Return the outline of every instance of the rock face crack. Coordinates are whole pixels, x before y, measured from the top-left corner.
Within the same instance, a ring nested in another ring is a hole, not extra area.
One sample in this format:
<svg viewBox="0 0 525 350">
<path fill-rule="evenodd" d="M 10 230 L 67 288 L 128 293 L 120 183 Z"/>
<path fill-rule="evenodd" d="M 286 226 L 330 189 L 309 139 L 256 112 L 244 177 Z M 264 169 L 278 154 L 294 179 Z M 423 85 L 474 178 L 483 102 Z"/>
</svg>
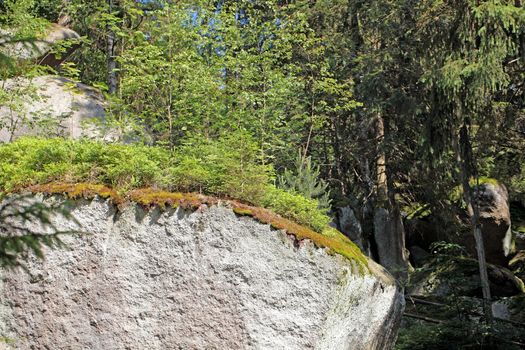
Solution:
<svg viewBox="0 0 525 350">
<path fill-rule="evenodd" d="M 138 207 L 131 206 L 117 214 L 111 204 L 100 201 L 78 201 L 72 212 L 86 234 L 64 237 L 70 249 L 47 251 L 45 261 L 31 260 L 28 267 L 35 279 L 19 271 L 4 271 L 0 285 L 0 335 L 11 340 L 4 346 L 14 349 L 280 349 L 387 349 L 392 346 L 402 312 L 403 298 L 383 272 L 361 276 L 351 262 L 338 255 L 332 255 L 304 240 L 297 246 L 287 234 L 246 218 L 238 218 L 229 208 L 212 207 L 200 212 L 190 213 L 181 210 L 162 212 L 156 210 L 147 213 Z M 72 223 L 56 217 L 56 224 L 59 229 L 72 228 Z"/>
</svg>

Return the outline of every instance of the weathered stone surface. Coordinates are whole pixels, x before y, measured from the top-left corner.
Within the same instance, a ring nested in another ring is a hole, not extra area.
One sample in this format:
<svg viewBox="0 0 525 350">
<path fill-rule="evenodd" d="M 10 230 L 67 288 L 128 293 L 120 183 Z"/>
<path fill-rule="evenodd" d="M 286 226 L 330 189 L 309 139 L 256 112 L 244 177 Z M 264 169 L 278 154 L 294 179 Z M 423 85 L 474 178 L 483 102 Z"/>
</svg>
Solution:
<svg viewBox="0 0 525 350">
<path fill-rule="evenodd" d="M 47 54 L 55 44 L 61 41 L 80 38 L 79 34 L 72 30 L 56 24 L 52 24 L 48 29 L 46 35 L 41 39 L 30 42 L 17 42 L 11 43 L 9 40 L 12 35 L 8 30 L 0 29 L 0 35 L 5 44 L 1 45 L 1 48 L 4 53 L 14 58 L 22 60 L 27 59 L 35 59 L 40 58 L 45 60 Z"/>
<path fill-rule="evenodd" d="M 31 79 L 23 78 L 10 79 L 4 82 L 4 89 L 11 92 L 17 99 L 0 106 L 0 142 L 7 142 L 25 135 L 64 136 L 75 138 L 83 136 L 110 139 L 115 138 L 115 132 L 102 133 L 97 126 L 104 122 L 105 104 L 103 97 L 97 90 L 80 83 L 76 83 L 66 78 L 51 76 L 42 76 Z"/>
<path fill-rule="evenodd" d="M 384 208 L 376 208 L 374 212 L 374 238 L 376 243 L 379 263 L 389 270 L 397 278 L 406 279 L 409 271 L 411 268 L 409 261 L 409 253 L 405 246 L 405 237 L 403 224 L 401 216 L 399 212 L 395 210 L 390 211 Z"/>
<path fill-rule="evenodd" d="M 359 221 L 355 215 L 354 210 L 349 205 L 344 207 L 337 208 L 336 219 L 336 227 L 339 231 L 343 233 L 348 237 L 368 256 L 370 256 L 369 251 L 369 245 L 365 237 L 363 237 L 363 231 L 361 225 Z"/>
<path fill-rule="evenodd" d="M 111 205 L 103 201 L 76 202 L 73 212 L 85 234 L 65 237 L 70 249 L 47 251 L 45 261 L 30 260 L 28 275 L 16 270 L 4 273 L 0 285 L 0 334 L 13 340 L 8 346 L 14 349 L 315 349 L 387 349 L 392 347 L 401 317 L 404 300 L 389 275 L 378 265 L 370 263 L 372 274 L 360 275 L 350 261 L 338 255 L 331 255 L 307 241 L 297 242 L 290 236 L 247 218 L 239 218 L 230 210 L 221 206 L 208 208 L 192 213 L 179 210 L 164 213 L 154 210 L 148 213 L 133 205 L 118 211 Z M 74 229 L 74 222 L 56 218 L 58 229 Z"/>
<path fill-rule="evenodd" d="M 502 319 L 520 323 L 521 324 L 525 324 L 525 294 L 522 295 L 505 298 L 499 300 L 492 303 L 492 308 L 494 316 Z M 523 331 L 523 327 L 519 327 L 519 331 Z"/>
<path fill-rule="evenodd" d="M 511 248 L 512 239 L 511 220 L 509 208 L 508 193 L 504 185 L 500 184 L 485 183 L 480 185 L 477 193 L 480 209 L 480 220 L 486 258 L 488 262 L 499 265 L 506 266 Z M 473 235 L 469 232 L 465 237 L 465 244 L 469 253 L 476 257 L 475 241 Z"/>
</svg>

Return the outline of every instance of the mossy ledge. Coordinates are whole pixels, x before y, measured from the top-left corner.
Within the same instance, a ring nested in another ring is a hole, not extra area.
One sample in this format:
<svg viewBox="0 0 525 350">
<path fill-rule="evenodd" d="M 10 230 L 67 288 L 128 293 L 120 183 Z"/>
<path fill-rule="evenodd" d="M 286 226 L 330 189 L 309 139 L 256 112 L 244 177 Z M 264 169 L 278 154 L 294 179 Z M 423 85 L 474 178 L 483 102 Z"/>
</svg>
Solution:
<svg viewBox="0 0 525 350">
<path fill-rule="evenodd" d="M 220 198 L 193 193 L 168 192 L 149 188 L 134 190 L 126 194 L 120 194 L 115 190 L 103 185 L 84 183 L 49 183 L 17 188 L 11 192 L 21 192 L 42 193 L 46 195 L 63 195 L 71 199 L 93 199 L 98 197 L 111 200 L 116 206 L 122 206 L 129 202 L 133 202 L 148 208 L 158 207 L 162 209 L 179 207 L 194 211 L 206 206 L 218 205 L 220 203 L 230 207 L 234 213 L 240 216 L 248 216 L 277 230 L 282 230 L 293 236 L 299 241 L 310 240 L 319 248 L 326 248 L 331 252 L 339 254 L 356 264 L 360 274 L 370 273 L 368 266 L 368 259 L 352 241 L 335 229 L 328 227 L 322 234 L 280 216 L 267 209 L 249 205 L 236 200 Z"/>
</svg>

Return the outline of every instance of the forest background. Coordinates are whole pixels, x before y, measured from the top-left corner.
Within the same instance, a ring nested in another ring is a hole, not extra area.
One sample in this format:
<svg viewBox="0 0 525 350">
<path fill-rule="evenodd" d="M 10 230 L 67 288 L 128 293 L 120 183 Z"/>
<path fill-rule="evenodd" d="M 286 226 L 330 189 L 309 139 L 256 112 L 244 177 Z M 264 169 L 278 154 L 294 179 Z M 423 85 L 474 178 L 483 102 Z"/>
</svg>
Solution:
<svg viewBox="0 0 525 350">
<path fill-rule="evenodd" d="M 507 187 L 514 214 L 513 227 L 515 237 L 525 233 L 525 21 L 524 4 L 519 0 L 495 0 L 487 1 L 401 0 L 373 1 L 351 0 L 242 1 L 28 0 L 0 0 L 0 22 L 3 27 L 16 28 L 15 40 L 34 40 L 53 22 L 70 27 L 82 36 L 80 40 L 55 49 L 59 56 L 73 44 L 77 49 L 58 67 L 43 67 L 31 61 L 19 62 L 1 54 L 0 80 L 17 76 L 32 77 L 55 73 L 102 90 L 108 102 L 107 116 L 101 128 L 109 132 L 118 129 L 121 141 L 160 148 L 182 155 L 171 181 L 179 183 L 179 190 L 211 192 L 265 204 L 266 183 L 307 197 L 325 214 L 350 205 L 363 231 L 363 248 L 405 283 L 414 267 L 406 248 L 405 220 L 424 217 L 441 230 L 440 240 L 452 244 L 454 237 L 476 233 L 476 188 L 483 183 L 501 183 Z M 17 100 L 9 90 L 1 88 L 0 102 Z M 468 208 L 473 212 L 469 221 L 462 220 L 460 213 Z M 217 180 L 217 173 L 224 173 L 227 180 Z"/>
</svg>

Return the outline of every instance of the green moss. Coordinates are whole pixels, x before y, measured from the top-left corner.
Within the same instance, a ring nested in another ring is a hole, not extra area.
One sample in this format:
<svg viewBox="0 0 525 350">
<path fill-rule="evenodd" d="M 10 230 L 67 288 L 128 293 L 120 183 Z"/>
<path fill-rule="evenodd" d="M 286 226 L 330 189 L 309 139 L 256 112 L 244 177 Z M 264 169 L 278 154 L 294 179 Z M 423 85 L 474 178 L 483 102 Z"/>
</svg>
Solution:
<svg viewBox="0 0 525 350">
<path fill-rule="evenodd" d="M 248 209 L 234 207 L 233 210 L 237 215 L 242 216 L 253 216 L 253 212 L 252 211 Z"/>
<path fill-rule="evenodd" d="M 198 154 L 187 149 L 171 152 L 161 148 L 136 145 L 105 144 L 100 142 L 57 139 L 22 138 L 13 143 L 0 145 L 0 191 L 7 192 L 23 189 L 50 194 L 64 194 L 72 198 L 92 198 L 96 196 L 110 199 L 118 204 L 129 200 L 145 206 L 180 207 L 195 210 L 204 205 L 215 205 L 218 201 L 217 196 L 230 204 L 237 215 L 251 216 L 261 222 L 270 224 L 275 229 L 284 230 L 299 240 L 308 239 L 320 247 L 324 247 L 357 263 L 362 271 L 366 271 L 367 261 L 357 246 L 335 229 L 328 228 L 329 218 L 324 211 L 318 209 L 318 202 L 277 188 L 272 184 L 266 168 L 239 154 L 241 145 L 234 143 L 231 149 L 226 142 L 217 146 L 210 144 L 200 149 Z M 197 190 L 213 196 L 180 191 L 181 188 Z M 193 166 L 199 168 L 199 172 L 190 172 Z M 227 156 L 232 158 L 219 159 Z"/>
<path fill-rule="evenodd" d="M 252 148 L 245 149 L 243 145 L 250 142 L 229 138 L 213 142 L 204 140 L 202 145 L 182 148 L 174 151 L 169 151 L 163 148 L 137 145 L 108 144 L 85 140 L 79 141 L 59 139 L 22 138 L 13 143 L 0 145 L 0 191 L 10 191 L 17 188 L 50 183 L 85 183 L 98 184 L 110 187 L 121 193 L 126 193 L 143 188 L 153 188 L 170 193 L 195 192 L 203 193 L 220 197 L 233 198 L 271 209 L 280 215 L 320 232 L 330 221 L 325 212 L 319 209 L 317 201 L 276 188 L 271 181 L 272 170 L 266 165 L 259 164 Z M 141 202 L 146 193 L 137 194 L 136 202 Z M 150 201 L 162 206 L 162 197 Z M 173 198 L 166 198 L 168 206 Z"/>
<path fill-rule="evenodd" d="M 499 184 L 498 180 L 493 178 L 487 177 L 482 176 L 477 179 L 475 178 L 470 179 L 469 184 L 473 187 L 478 185 L 478 181 L 480 185 L 483 184 L 491 184 L 495 186 L 498 186 Z"/>
<path fill-rule="evenodd" d="M 121 204 L 123 201 L 122 197 L 115 191 L 103 185 L 84 183 L 47 183 L 49 184 L 35 185 L 24 188 L 20 188 L 20 190 L 27 190 L 34 193 L 42 193 L 51 195 L 54 194 L 61 194 L 65 195 L 69 198 L 74 199 L 82 198 L 87 199 L 92 199 L 97 196 L 105 199 L 109 199 L 116 204 Z"/>
<path fill-rule="evenodd" d="M 168 206 L 174 208 L 181 207 L 187 209 L 196 210 L 203 204 L 214 204 L 215 201 L 209 197 L 192 193 L 182 193 L 178 192 L 174 193 L 147 188 L 145 189 L 139 189 L 130 192 L 127 197 L 132 201 L 147 207 L 155 206 L 159 206 L 164 209 Z"/>
</svg>

